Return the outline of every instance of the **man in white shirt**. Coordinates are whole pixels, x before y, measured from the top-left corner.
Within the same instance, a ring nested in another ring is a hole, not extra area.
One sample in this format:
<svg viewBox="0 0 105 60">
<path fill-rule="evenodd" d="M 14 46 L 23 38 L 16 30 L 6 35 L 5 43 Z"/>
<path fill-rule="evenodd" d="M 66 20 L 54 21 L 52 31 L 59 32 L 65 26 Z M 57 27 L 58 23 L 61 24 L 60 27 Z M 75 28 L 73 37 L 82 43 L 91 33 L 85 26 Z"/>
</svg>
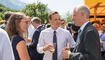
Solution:
<svg viewBox="0 0 105 60">
<path fill-rule="evenodd" d="M 0 60 L 15 60 L 14 57 L 12 48 L 9 37 L 8 36 L 6 32 L 0 28 Z"/>
<path fill-rule="evenodd" d="M 51 27 L 46 29 L 42 31 L 40 35 L 39 40 L 37 47 L 38 52 L 41 53 L 45 53 L 44 56 L 43 60 L 58 60 L 62 60 L 62 50 L 65 46 L 66 48 L 66 45 L 68 45 L 67 43 L 69 42 L 69 44 L 70 47 L 74 47 L 75 45 L 75 43 L 72 37 L 69 32 L 69 31 L 63 29 L 59 27 L 60 25 L 60 16 L 58 12 L 53 12 L 49 14 L 48 18 L 51 25 Z M 57 58 L 55 59 L 53 57 L 55 53 L 52 53 L 50 52 L 54 46 L 53 44 L 54 42 L 54 31 L 56 31 L 56 40 L 55 38 L 56 42 L 56 46 L 55 50 Z"/>
<path fill-rule="evenodd" d="M 34 23 L 33 19 L 31 19 L 31 23 L 28 28 L 28 39 L 31 40 L 32 40 L 33 35 L 37 27 L 35 21 Z"/>
<path fill-rule="evenodd" d="M 66 23 L 64 19 L 61 19 L 61 22 L 60 27 L 64 29 L 66 29 Z"/>
<path fill-rule="evenodd" d="M 32 24 L 30 24 L 28 28 L 28 39 L 32 40 L 32 36 L 33 36 L 35 30 L 36 30 Z"/>
</svg>

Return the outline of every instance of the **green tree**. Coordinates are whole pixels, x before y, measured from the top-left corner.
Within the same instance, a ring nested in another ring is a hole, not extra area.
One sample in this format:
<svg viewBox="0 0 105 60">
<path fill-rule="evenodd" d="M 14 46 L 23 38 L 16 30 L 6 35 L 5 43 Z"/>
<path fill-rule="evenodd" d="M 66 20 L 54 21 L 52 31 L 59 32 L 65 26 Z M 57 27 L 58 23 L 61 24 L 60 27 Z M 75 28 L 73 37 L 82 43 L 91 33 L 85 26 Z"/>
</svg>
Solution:
<svg viewBox="0 0 105 60">
<path fill-rule="evenodd" d="M 66 19 L 66 23 L 70 22 L 74 22 L 72 20 L 72 14 L 69 12 L 67 12 L 65 17 Z"/>
<path fill-rule="evenodd" d="M 3 13 L 0 13 L 0 16 L 3 20 L 4 18 L 5 17 Z"/>
<path fill-rule="evenodd" d="M 5 17 L 4 13 L 8 11 L 15 12 L 19 11 L 17 10 L 8 8 L 1 4 L 0 5 L 0 20 L 4 20 L 5 18 L 3 17 Z"/>
<path fill-rule="evenodd" d="M 4 12 L 7 10 L 4 6 L 0 5 L 0 20 L 4 20 Z"/>
<path fill-rule="evenodd" d="M 38 4 L 35 3 L 27 5 L 26 6 L 22 11 L 23 12 L 27 15 L 31 17 L 37 17 L 41 18 L 43 24 L 44 23 L 48 23 L 48 19 L 47 15 L 48 17 L 47 5 L 44 4 L 40 2 L 36 3 Z"/>
</svg>

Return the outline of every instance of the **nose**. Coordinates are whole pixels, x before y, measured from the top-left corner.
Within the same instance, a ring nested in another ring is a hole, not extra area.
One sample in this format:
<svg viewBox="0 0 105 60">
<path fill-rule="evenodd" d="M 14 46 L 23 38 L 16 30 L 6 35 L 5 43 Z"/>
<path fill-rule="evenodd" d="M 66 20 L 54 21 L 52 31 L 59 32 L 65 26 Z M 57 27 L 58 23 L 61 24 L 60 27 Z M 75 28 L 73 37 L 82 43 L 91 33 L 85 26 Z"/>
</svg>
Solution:
<svg viewBox="0 0 105 60">
<path fill-rule="evenodd" d="M 74 21 L 74 17 L 72 17 L 73 22 Z"/>
</svg>

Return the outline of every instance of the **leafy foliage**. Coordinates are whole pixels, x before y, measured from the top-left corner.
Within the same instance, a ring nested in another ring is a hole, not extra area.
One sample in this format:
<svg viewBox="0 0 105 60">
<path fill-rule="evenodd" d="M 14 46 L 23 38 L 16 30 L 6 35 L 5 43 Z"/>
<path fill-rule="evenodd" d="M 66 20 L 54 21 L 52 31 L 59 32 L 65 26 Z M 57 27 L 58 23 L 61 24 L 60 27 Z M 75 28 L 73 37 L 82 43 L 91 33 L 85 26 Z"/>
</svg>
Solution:
<svg viewBox="0 0 105 60">
<path fill-rule="evenodd" d="M 0 20 L 4 20 L 5 18 L 3 17 L 5 17 L 4 13 L 8 11 L 17 12 L 19 10 L 9 9 L 11 8 L 6 8 L 4 5 L 0 4 Z"/>
<path fill-rule="evenodd" d="M 47 5 L 44 4 L 40 2 L 36 3 L 38 4 L 35 3 L 27 5 L 22 11 L 23 12 L 27 15 L 31 17 L 39 17 L 42 21 L 42 23 L 48 23 L 48 19 L 47 15 L 48 17 Z"/>
<path fill-rule="evenodd" d="M 70 22 L 74 22 L 72 20 L 72 14 L 68 12 L 67 14 L 66 12 L 66 23 Z"/>
</svg>

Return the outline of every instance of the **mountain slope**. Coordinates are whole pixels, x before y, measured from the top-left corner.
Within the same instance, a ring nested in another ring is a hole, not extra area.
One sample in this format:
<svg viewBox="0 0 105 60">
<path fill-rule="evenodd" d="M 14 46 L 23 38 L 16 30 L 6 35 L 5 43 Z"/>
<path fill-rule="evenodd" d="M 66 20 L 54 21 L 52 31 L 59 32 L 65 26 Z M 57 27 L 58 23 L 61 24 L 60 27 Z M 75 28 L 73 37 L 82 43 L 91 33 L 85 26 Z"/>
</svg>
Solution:
<svg viewBox="0 0 105 60">
<path fill-rule="evenodd" d="M 26 4 L 18 0 L 0 0 L 0 4 L 2 4 L 7 7 L 13 9 L 19 10 L 24 8 Z"/>
</svg>

